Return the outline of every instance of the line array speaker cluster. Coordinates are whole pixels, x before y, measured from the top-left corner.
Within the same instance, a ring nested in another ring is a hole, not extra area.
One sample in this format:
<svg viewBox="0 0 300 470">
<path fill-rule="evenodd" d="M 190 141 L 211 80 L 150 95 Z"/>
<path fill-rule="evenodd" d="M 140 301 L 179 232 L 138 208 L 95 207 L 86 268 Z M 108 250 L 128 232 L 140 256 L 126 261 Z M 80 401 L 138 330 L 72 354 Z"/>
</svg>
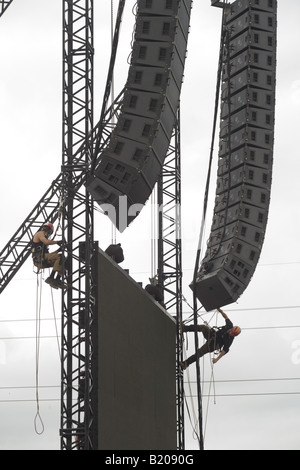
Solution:
<svg viewBox="0 0 300 470">
<path fill-rule="evenodd" d="M 87 183 L 87 189 L 98 204 L 103 208 L 121 233 L 139 213 L 151 194 L 160 174 L 167 153 L 174 128 L 183 78 L 189 28 L 192 0 L 138 0 L 134 40 L 131 56 L 131 60 L 121 113 L 108 145 L 102 153 L 100 162 Z"/>
<path fill-rule="evenodd" d="M 248 286 L 257 265 L 264 240 L 269 208 L 273 158 L 276 67 L 277 29 L 277 0 L 237 0 L 225 6 L 225 34 L 223 62 L 221 99 L 220 138 L 217 183 L 213 221 L 205 255 L 201 262 L 195 286 L 193 282 L 190 287 L 195 290 L 197 297 L 207 311 L 235 302 Z"/>
</svg>

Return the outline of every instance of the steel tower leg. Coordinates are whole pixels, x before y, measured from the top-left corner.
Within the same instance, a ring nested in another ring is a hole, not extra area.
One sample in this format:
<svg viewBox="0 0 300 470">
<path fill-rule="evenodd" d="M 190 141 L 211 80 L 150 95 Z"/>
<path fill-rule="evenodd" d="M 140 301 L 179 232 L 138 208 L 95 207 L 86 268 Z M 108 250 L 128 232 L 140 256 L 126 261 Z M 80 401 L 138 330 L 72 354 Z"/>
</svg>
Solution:
<svg viewBox="0 0 300 470">
<path fill-rule="evenodd" d="M 89 450 L 97 447 L 96 400 L 94 396 L 96 373 L 95 367 L 97 342 L 93 335 L 95 328 L 97 306 L 96 293 L 96 268 L 97 248 L 93 238 L 93 205 L 84 185 L 78 189 L 78 175 L 87 175 L 91 160 L 92 152 L 93 106 L 93 0 L 63 0 L 63 154 L 62 163 L 64 207 L 63 218 L 64 253 L 66 257 L 63 264 L 64 272 L 64 281 L 67 285 L 62 297 L 62 368 L 61 423 L 61 448 L 69 450 L 77 448 Z M 79 161 L 75 157 L 83 144 L 85 148 L 85 158 Z"/>
<path fill-rule="evenodd" d="M 181 232 L 181 166 L 180 131 L 180 111 L 178 110 L 176 123 L 171 142 L 158 185 L 159 226 L 158 245 L 158 283 L 163 286 L 165 308 L 173 315 L 175 311 L 177 322 L 177 341 L 176 354 L 177 364 L 176 379 L 177 389 L 176 393 L 177 401 L 177 447 L 181 450 L 185 448 L 184 437 L 184 398 L 183 375 L 179 367 L 179 363 L 182 359 L 182 336 L 180 325 L 182 318 L 182 255 Z"/>
<path fill-rule="evenodd" d="M 0 0 L 0 18 L 12 2 L 14 0 Z"/>
</svg>

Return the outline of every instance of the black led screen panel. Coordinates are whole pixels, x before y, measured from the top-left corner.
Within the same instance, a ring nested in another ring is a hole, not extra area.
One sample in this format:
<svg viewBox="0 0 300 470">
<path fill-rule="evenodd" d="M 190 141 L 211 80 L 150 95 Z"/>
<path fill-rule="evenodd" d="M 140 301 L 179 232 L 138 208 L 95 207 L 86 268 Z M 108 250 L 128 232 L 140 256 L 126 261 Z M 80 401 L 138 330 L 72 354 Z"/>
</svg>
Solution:
<svg viewBox="0 0 300 470">
<path fill-rule="evenodd" d="M 99 450 L 175 450 L 177 446 L 176 385 L 176 322 L 150 294 L 131 278 L 129 274 L 99 249 L 98 259 L 98 382 L 95 388 L 97 395 L 97 414 L 98 444 Z"/>
</svg>

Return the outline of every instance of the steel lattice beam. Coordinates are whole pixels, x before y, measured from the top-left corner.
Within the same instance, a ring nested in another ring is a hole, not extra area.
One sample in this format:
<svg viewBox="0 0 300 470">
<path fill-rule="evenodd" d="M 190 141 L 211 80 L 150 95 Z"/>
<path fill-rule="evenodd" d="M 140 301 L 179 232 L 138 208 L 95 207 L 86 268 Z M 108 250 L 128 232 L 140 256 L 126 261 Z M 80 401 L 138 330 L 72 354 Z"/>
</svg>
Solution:
<svg viewBox="0 0 300 470">
<path fill-rule="evenodd" d="M 60 196 L 62 180 L 62 174 L 58 174 L 60 175 L 54 180 L 49 188 L 22 224 L 14 234 L 11 239 L 0 253 L 0 293 L 1 293 L 31 254 L 31 250 L 30 249 L 33 236 L 42 225 L 46 221 L 50 220 L 54 222 L 57 218 L 59 213 Z"/>
<path fill-rule="evenodd" d="M 62 166 L 64 207 L 63 214 L 63 234 L 65 238 L 63 246 L 68 261 L 64 263 L 64 282 L 68 286 L 63 295 L 62 310 L 62 383 L 61 406 L 61 448 L 69 450 L 77 447 L 88 450 L 96 448 L 97 436 L 94 417 L 96 401 L 92 399 L 94 386 L 93 363 L 96 344 L 92 335 L 97 305 L 96 296 L 96 267 L 97 251 L 93 236 L 93 203 L 84 186 L 79 189 L 77 183 L 78 178 L 85 178 L 89 171 L 93 150 L 92 138 L 93 116 L 93 0 L 85 0 L 69 1 L 65 0 L 63 7 L 63 123 L 63 162 Z M 85 158 L 78 162 L 75 155 L 83 144 L 85 148 Z"/>
<path fill-rule="evenodd" d="M 93 131 L 93 0 L 84 0 L 70 1 L 64 0 L 63 30 L 64 34 L 64 84 L 63 88 L 64 106 L 63 131 L 64 140 L 63 155 L 63 193 L 64 203 L 63 222 L 64 244 L 67 254 L 66 270 L 64 280 L 68 287 L 64 295 L 62 309 L 63 332 L 62 345 L 61 448 L 69 450 L 78 448 L 87 450 L 98 449 L 97 396 L 97 312 L 97 245 L 94 241 L 94 220 L 93 201 L 83 184 L 91 170 L 92 162 L 97 159 L 98 151 L 111 134 L 113 117 L 119 112 L 123 96 L 122 91 L 106 114 L 104 109 L 97 127 Z M 109 71 L 106 93 L 109 87 L 110 77 Z M 76 158 L 78 153 L 82 155 L 81 159 Z"/>
<path fill-rule="evenodd" d="M 180 139 L 180 113 L 178 109 L 177 119 L 168 153 L 166 157 L 158 187 L 159 226 L 158 253 L 158 283 L 163 286 L 165 307 L 173 315 L 175 311 L 177 322 L 177 346 L 176 350 L 177 360 L 177 374 L 176 379 L 177 389 L 176 393 L 177 401 L 177 445 L 178 449 L 185 449 L 184 436 L 184 394 L 183 375 L 181 371 L 178 367 L 179 361 L 182 361 L 182 335 L 180 327 L 182 320 L 182 257 L 181 234 L 181 162 Z"/>
<path fill-rule="evenodd" d="M 33 236 L 40 227 L 47 221 L 55 222 L 64 203 L 63 190 L 63 172 L 60 172 L 36 205 L 23 222 L 0 253 L 0 294 L 13 278 L 31 254 L 31 243 Z M 101 140 L 100 153 L 102 147 L 107 145 L 107 142 L 110 137 L 113 126 L 112 121 L 114 116 L 117 115 L 121 106 L 123 97 L 123 91 L 108 110 L 104 116 L 103 122 L 99 122 L 91 134 L 91 138 L 93 147 Z M 84 183 L 86 176 L 86 168 L 85 163 L 87 148 L 84 141 L 74 156 L 74 161 L 73 166 L 77 168 L 77 172 L 73 174 L 74 191 L 78 192 Z"/>
</svg>

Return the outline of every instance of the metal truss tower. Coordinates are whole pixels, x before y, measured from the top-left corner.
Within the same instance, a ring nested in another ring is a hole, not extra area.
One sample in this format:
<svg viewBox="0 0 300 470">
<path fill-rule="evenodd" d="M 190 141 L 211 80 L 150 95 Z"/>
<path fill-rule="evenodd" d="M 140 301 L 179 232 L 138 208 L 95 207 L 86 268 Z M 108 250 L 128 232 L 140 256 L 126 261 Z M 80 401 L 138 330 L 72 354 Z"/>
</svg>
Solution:
<svg viewBox="0 0 300 470">
<path fill-rule="evenodd" d="M 63 233 L 65 238 L 63 248 L 67 257 L 64 262 L 64 282 L 67 287 L 64 292 L 62 302 L 62 341 L 61 448 L 68 450 L 75 448 L 89 450 L 97 447 L 97 429 L 95 387 L 95 377 L 94 358 L 97 350 L 96 327 L 97 296 L 96 281 L 96 268 L 97 248 L 94 243 L 93 228 L 93 203 L 83 184 L 78 187 L 78 179 L 84 182 L 89 170 L 92 158 L 93 148 L 93 0 L 63 0 L 63 73 L 64 77 L 63 88 L 63 160 L 62 164 L 63 184 Z M 84 158 L 79 161 L 76 157 L 84 146 Z"/>
<path fill-rule="evenodd" d="M 93 155 L 98 154 L 98 148 L 94 148 L 101 140 L 104 122 L 100 120 L 98 134 L 95 138 L 92 132 L 93 63 L 92 22 L 93 1 L 82 0 L 72 3 L 65 0 L 64 19 L 64 151 L 63 159 L 64 191 L 64 224 L 63 233 L 67 234 L 66 246 L 68 255 L 66 283 L 73 289 L 67 289 L 63 305 L 63 322 L 62 407 L 62 448 L 71 449 L 77 445 L 85 449 L 92 449 L 97 447 L 97 424 L 94 419 L 97 406 L 93 385 L 96 379 L 95 361 L 93 359 L 97 346 L 97 340 L 94 336 L 96 329 L 96 288 L 94 280 L 96 275 L 95 244 L 93 240 L 93 206 L 88 194 L 80 194 L 77 189 L 77 173 L 86 175 L 93 164 Z M 182 319 L 182 301 L 181 230 L 180 117 L 178 112 L 177 121 L 168 153 L 158 187 L 158 204 L 163 208 L 159 219 L 159 228 L 158 271 L 164 287 L 166 308 L 170 311 L 176 309 L 177 323 L 177 365 L 182 358 L 181 339 L 179 326 Z M 182 373 L 177 371 L 178 448 L 184 449 L 183 378 Z M 85 160 L 81 160 L 80 166 L 74 157 L 84 144 Z M 81 259 L 78 249 L 80 245 L 85 246 L 85 258 Z M 112 117 L 118 109 L 119 103 L 117 99 L 110 113 Z M 124 7 L 124 2 L 120 2 L 119 16 Z M 83 314 L 85 323 L 83 328 L 80 319 Z"/>
<path fill-rule="evenodd" d="M 182 361 L 182 335 L 180 327 L 182 319 L 182 252 L 181 229 L 181 157 L 180 134 L 180 110 L 178 110 L 176 123 L 174 129 L 170 146 L 165 161 L 160 179 L 158 183 L 158 202 L 159 210 L 158 233 L 158 283 L 163 286 L 164 294 L 164 303 L 167 310 L 172 314 L 176 314 L 177 327 L 176 356 L 177 368 L 176 374 L 177 439 L 177 445 L 178 449 L 184 449 L 184 396 L 183 375 L 179 367 L 179 361 Z"/>
</svg>

